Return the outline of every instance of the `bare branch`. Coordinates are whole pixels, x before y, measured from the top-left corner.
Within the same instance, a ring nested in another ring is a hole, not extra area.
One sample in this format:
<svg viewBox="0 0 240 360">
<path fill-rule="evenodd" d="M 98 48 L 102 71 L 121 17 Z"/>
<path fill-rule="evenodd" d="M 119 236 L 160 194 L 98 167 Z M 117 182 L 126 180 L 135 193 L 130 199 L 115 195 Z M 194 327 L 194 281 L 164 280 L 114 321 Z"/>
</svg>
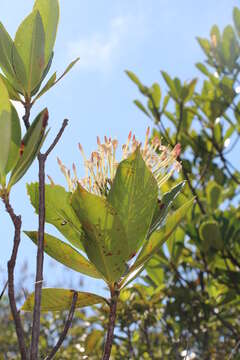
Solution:
<svg viewBox="0 0 240 360">
<path fill-rule="evenodd" d="M 14 211 L 10 204 L 8 194 L 4 194 L 2 197 L 6 209 L 11 219 L 14 226 L 15 231 L 14 236 L 14 242 L 11 257 L 8 263 L 8 295 L 12 314 L 15 325 L 17 336 L 21 357 L 22 360 L 27 360 L 27 353 L 26 346 L 24 338 L 24 333 L 19 312 L 18 312 L 15 298 L 14 279 L 14 273 L 19 246 L 21 238 L 21 216 L 17 216 Z"/>
<path fill-rule="evenodd" d="M 61 346 L 66 337 L 69 330 L 72 324 L 73 317 L 75 310 L 78 297 L 78 293 L 74 291 L 71 307 L 65 324 L 63 331 L 61 334 L 57 343 L 54 347 L 51 352 L 45 359 L 46 360 L 51 360 L 57 352 Z"/>
<path fill-rule="evenodd" d="M 36 266 L 35 289 L 34 305 L 33 316 L 32 335 L 30 351 L 30 359 L 34 360 L 38 359 L 38 348 L 40 332 L 41 298 L 42 289 L 43 281 L 43 274 L 44 252 L 44 243 L 45 221 L 45 163 L 48 156 L 54 148 L 60 139 L 68 122 L 69 121 L 65 119 L 60 130 L 52 143 L 48 149 L 45 153 L 39 153 L 38 157 L 39 165 L 39 221 L 38 236 L 37 255 Z"/>
</svg>

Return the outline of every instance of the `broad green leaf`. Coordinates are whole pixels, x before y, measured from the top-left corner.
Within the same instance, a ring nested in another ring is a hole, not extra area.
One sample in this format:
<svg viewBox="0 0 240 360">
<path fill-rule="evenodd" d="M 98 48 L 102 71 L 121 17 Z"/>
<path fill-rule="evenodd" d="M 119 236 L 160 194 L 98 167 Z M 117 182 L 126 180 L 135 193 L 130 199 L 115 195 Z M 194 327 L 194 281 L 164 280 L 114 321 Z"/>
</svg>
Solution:
<svg viewBox="0 0 240 360">
<path fill-rule="evenodd" d="M 146 115 L 150 118 L 151 118 L 148 112 L 141 102 L 138 100 L 134 100 L 134 104 Z"/>
<path fill-rule="evenodd" d="M 11 120 L 11 106 L 9 98 L 8 92 L 2 80 L 0 78 L 0 173 L 5 176 L 5 169 L 8 160 L 11 143 L 11 127 L 12 129 Z"/>
<path fill-rule="evenodd" d="M 59 232 L 74 246 L 81 250 L 83 249 L 83 240 L 85 235 L 83 230 L 81 224 L 75 214 L 70 204 L 71 193 L 66 191 L 62 186 L 56 185 L 45 185 L 45 218 L 47 223 L 54 225 Z M 35 209 L 35 210 L 38 215 L 39 205 L 39 194 L 38 183 L 27 184 L 27 191 L 32 205 Z"/>
<path fill-rule="evenodd" d="M 79 185 L 72 197 L 72 206 L 76 215 L 81 223 L 87 236 L 84 242 L 84 247 L 89 258 L 94 264 L 99 272 L 105 277 L 107 281 L 111 283 L 118 280 L 122 276 L 126 269 L 125 261 L 128 259 L 129 253 L 128 243 L 126 234 L 117 212 L 105 198 L 91 194 Z"/>
<path fill-rule="evenodd" d="M 44 238 L 44 251 L 50 256 L 67 267 L 72 269 L 76 271 L 94 278 L 101 278 L 101 275 L 97 271 L 93 265 L 83 256 L 72 247 L 59 239 L 49 234 L 45 233 Z M 23 231 L 36 245 L 38 241 L 38 232 L 34 231 Z"/>
<path fill-rule="evenodd" d="M 12 63 L 12 59 L 13 41 L 12 39 L 6 30 L 2 23 L 0 23 L 0 66 L 2 70 L 8 79 L 11 84 L 17 89 L 19 89 L 19 84 L 16 78 L 14 68 Z"/>
<path fill-rule="evenodd" d="M 240 35 L 240 10 L 236 7 L 234 7 L 233 14 L 234 24 L 238 34 L 239 37 Z"/>
<path fill-rule="evenodd" d="M 163 244 L 173 233 L 183 219 L 186 215 L 193 203 L 194 198 L 187 202 L 167 218 L 166 224 L 159 230 L 154 232 L 150 237 L 148 241 L 147 241 L 142 249 L 130 271 L 134 270 L 143 264 L 151 258 L 153 254 L 157 252 Z"/>
<path fill-rule="evenodd" d="M 52 62 L 54 54 L 53 52 L 52 55 L 49 61 L 49 62 L 45 68 L 42 75 L 41 79 L 38 84 L 31 92 L 31 96 L 33 96 L 37 94 L 41 86 L 43 81 L 47 75 L 51 67 Z M 32 103 L 33 105 L 33 102 Z"/>
<path fill-rule="evenodd" d="M 206 221 L 201 224 L 199 230 L 201 240 L 202 238 L 203 243 L 203 247 L 206 252 L 209 248 L 212 247 L 219 250 L 222 249 L 223 245 L 222 237 L 220 229 L 218 223 L 215 221 L 213 221 L 209 220 L 211 221 Z"/>
<path fill-rule="evenodd" d="M 6 166 L 5 172 L 6 174 L 13 169 L 17 162 L 19 158 L 19 153 L 21 142 L 21 129 L 20 122 L 17 111 L 13 105 L 11 105 L 11 141 L 8 159 Z"/>
<path fill-rule="evenodd" d="M 45 37 L 42 19 L 38 11 L 34 11 L 21 23 L 17 31 L 14 42 L 15 47 L 23 62 L 27 79 L 21 78 L 23 86 L 29 97 L 31 95 L 31 91 L 37 86 L 41 79 L 46 64 L 45 62 L 44 53 Z M 15 66 L 16 73 L 18 76 L 18 67 L 16 63 Z M 13 61 L 15 61 L 15 54 L 13 51 Z M 21 68 L 20 71 L 21 74 Z"/>
<path fill-rule="evenodd" d="M 163 285 L 164 281 L 164 269 L 162 265 L 159 260 L 159 258 L 154 256 L 148 263 L 146 268 L 147 272 L 148 275 L 155 284 L 156 286 L 160 286 Z"/>
<path fill-rule="evenodd" d="M 41 147 L 45 134 L 45 130 L 47 125 L 48 117 L 48 110 L 44 109 L 35 119 L 27 131 L 21 143 L 20 157 L 17 163 L 12 172 L 9 182 L 8 186 L 9 188 L 21 179 L 32 163 L 36 157 Z"/>
<path fill-rule="evenodd" d="M 42 288 L 41 303 L 41 312 L 56 311 L 70 310 L 74 293 L 74 290 L 55 288 Z M 106 300 L 102 297 L 92 293 L 76 291 L 78 295 L 78 298 L 76 304 L 76 308 L 80 308 L 106 302 Z M 23 311 L 32 311 L 34 306 L 34 293 L 29 295 L 21 309 Z"/>
<path fill-rule="evenodd" d="M 133 154 L 119 164 L 112 186 L 107 199 L 109 202 L 117 212 L 124 227 L 128 242 L 130 259 L 135 254 L 147 235 L 152 219 L 155 206 L 156 206 L 158 189 L 157 183 L 153 175 L 146 165 L 141 155 L 139 147 Z"/>
<path fill-rule="evenodd" d="M 172 204 L 174 200 L 182 190 L 185 184 L 185 180 L 177 185 L 168 192 L 163 195 L 162 199 L 157 202 L 154 213 L 151 225 L 149 230 L 148 237 L 149 238 L 152 233 L 159 228 L 165 219 Z"/>
<path fill-rule="evenodd" d="M 42 19 L 44 31 L 45 33 L 45 64 L 49 64 L 48 63 L 51 57 L 55 42 L 56 38 L 57 31 L 59 19 L 59 1 L 57 0 L 36 0 L 34 6 L 33 10 L 37 10 L 40 14 Z"/>
</svg>

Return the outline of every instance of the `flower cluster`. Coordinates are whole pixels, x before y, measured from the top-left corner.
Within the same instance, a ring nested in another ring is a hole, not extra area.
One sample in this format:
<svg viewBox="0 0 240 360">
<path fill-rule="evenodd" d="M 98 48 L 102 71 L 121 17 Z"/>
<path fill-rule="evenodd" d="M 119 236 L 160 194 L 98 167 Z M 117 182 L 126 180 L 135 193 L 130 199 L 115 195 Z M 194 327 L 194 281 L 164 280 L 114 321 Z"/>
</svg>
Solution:
<svg viewBox="0 0 240 360">
<path fill-rule="evenodd" d="M 119 163 L 116 159 L 116 152 L 118 145 L 118 141 L 115 139 L 107 138 L 105 135 L 103 144 L 97 136 L 97 143 L 98 147 L 96 151 L 93 151 L 89 160 L 86 156 L 80 143 L 79 145 L 79 149 L 83 157 L 86 174 L 84 178 L 78 179 L 75 163 L 73 166 L 73 178 L 70 172 L 62 163 L 58 158 L 58 161 L 60 168 L 67 180 L 69 191 L 73 192 L 79 182 L 88 191 L 97 195 L 106 196 L 110 189 Z M 153 174 L 157 182 L 159 187 L 171 177 L 174 171 L 179 171 L 181 166 L 177 159 L 179 157 L 181 150 L 180 144 L 178 144 L 171 150 L 167 147 L 163 145 L 158 137 L 154 137 L 149 142 L 150 128 L 148 128 L 146 134 L 144 145 L 137 141 L 134 135 L 130 132 L 126 143 L 122 147 L 122 160 L 127 158 L 139 147 L 142 156 L 146 164 Z"/>
</svg>

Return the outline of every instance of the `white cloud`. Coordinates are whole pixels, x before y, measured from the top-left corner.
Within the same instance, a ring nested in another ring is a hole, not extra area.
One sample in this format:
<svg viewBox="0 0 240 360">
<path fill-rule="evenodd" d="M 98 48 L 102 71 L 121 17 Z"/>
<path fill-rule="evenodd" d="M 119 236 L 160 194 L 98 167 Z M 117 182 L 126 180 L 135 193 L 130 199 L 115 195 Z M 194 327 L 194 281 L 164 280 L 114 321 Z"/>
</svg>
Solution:
<svg viewBox="0 0 240 360">
<path fill-rule="evenodd" d="M 80 38 L 78 41 L 69 43 L 69 51 L 71 57 L 75 57 L 80 56 L 79 68 L 92 71 L 108 71 L 112 66 L 118 62 L 123 52 L 126 52 L 129 45 L 131 44 L 132 40 L 136 41 L 136 39 L 143 34 L 143 16 L 134 16 L 128 15 L 126 16 L 119 16 L 112 19 L 109 24 L 107 33 L 94 33 L 91 35 Z"/>
</svg>

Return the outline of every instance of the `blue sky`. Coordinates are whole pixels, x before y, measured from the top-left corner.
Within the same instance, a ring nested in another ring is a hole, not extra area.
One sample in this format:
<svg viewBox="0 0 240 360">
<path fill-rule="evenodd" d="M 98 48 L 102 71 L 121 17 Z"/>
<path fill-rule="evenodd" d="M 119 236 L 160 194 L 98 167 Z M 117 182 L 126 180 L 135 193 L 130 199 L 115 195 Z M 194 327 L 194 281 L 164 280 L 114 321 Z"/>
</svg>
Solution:
<svg viewBox="0 0 240 360">
<path fill-rule="evenodd" d="M 201 76 L 194 66 L 196 62 L 204 60 L 204 56 L 196 41 L 196 36 L 207 37 L 211 26 L 216 23 L 221 29 L 232 21 L 232 9 L 240 3 L 235 0 L 203 0 L 199 1 L 187 0 L 147 0 L 86 1 L 78 0 L 60 1 L 61 15 L 54 59 L 51 72 L 57 70 L 59 75 L 75 57 L 80 56 L 80 62 L 61 83 L 44 96 L 36 105 L 32 112 L 33 116 L 44 107 L 48 107 L 50 115 L 49 123 L 51 130 L 46 145 L 50 142 L 59 128 L 63 119 L 67 117 L 70 121 L 63 138 L 49 158 L 46 172 L 51 175 L 56 183 L 65 184 L 56 162 L 57 155 L 69 168 L 74 160 L 81 175 L 82 161 L 76 145 L 81 142 L 87 154 L 96 148 L 96 135 L 117 137 L 122 144 L 125 140 L 130 130 L 134 131 L 138 138 L 142 139 L 148 123 L 146 118 L 135 107 L 132 102 L 139 94 L 124 72 L 125 68 L 134 71 L 144 83 L 149 84 L 159 80 L 164 92 L 165 87 L 160 76 L 160 70 L 164 70 L 185 80 Z M 25 184 L 37 180 L 37 164 L 35 163 L 29 172 L 15 188 L 12 193 L 12 204 L 16 212 L 22 214 L 23 229 L 32 230 L 37 229 L 37 220 L 28 201 Z M 2 0 L 0 19 L 13 37 L 18 25 L 32 8 L 33 1 Z M 11 253 L 13 231 L 12 226 L 1 203 L 0 208 L 1 219 L 0 234 L 1 247 L 0 266 L 2 270 L 0 282 L 6 278 L 6 265 Z M 75 272 L 64 273 L 63 267 L 56 265 L 46 256 L 44 276 L 45 286 L 71 280 L 76 282 L 79 277 Z M 23 235 L 18 259 L 17 273 L 25 260 L 29 262 L 29 271 L 34 273 L 36 250 L 35 246 Z M 85 289 L 102 292 L 102 283 L 98 287 L 96 281 L 90 281 L 86 278 Z M 53 234 L 58 234 L 48 225 L 47 230 Z M 27 286 L 30 290 L 34 283 L 28 282 Z"/>
</svg>

